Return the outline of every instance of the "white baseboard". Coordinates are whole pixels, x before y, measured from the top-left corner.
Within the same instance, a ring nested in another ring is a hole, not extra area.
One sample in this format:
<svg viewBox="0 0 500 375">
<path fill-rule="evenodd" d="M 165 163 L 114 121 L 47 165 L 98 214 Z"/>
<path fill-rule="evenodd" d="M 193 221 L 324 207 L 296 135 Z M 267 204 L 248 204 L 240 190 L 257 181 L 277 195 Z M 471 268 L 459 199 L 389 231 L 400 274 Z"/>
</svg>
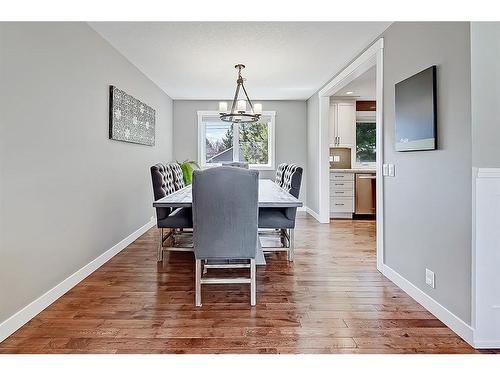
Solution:
<svg viewBox="0 0 500 375">
<path fill-rule="evenodd" d="M 306 207 L 306 212 L 309 214 L 319 222 L 321 222 L 320 219 L 320 218 L 319 214 L 314 211 L 308 207 Z"/>
<path fill-rule="evenodd" d="M 390 280 L 440 320 L 473 347 L 473 328 L 425 293 L 413 284 L 391 268 L 384 264 L 382 267 L 382 274 Z"/>
<path fill-rule="evenodd" d="M 476 341 L 475 339 L 474 344 L 474 348 L 479 349 L 485 349 L 500 348 L 500 341 Z"/>
<path fill-rule="evenodd" d="M 152 227 L 156 225 L 156 220 L 152 217 L 150 221 L 118 243 L 89 263 L 74 273 L 57 285 L 10 317 L 0 324 L 0 343 L 59 298 L 121 251 Z"/>
</svg>

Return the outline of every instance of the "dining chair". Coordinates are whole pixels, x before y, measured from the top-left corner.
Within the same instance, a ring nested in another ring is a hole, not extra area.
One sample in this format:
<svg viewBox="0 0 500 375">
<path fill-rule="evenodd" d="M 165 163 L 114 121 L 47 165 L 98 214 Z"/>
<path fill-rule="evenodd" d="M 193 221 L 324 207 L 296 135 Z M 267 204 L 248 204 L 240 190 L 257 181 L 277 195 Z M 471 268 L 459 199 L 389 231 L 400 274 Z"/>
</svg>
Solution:
<svg viewBox="0 0 500 375">
<path fill-rule="evenodd" d="M 181 189 L 185 187 L 185 184 L 182 170 L 179 164 L 175 162 L 172 162 L 167 165 L 171 170 L 173 174 L 173 180 L 174 186 L 176 191 Z"/>
<path fill-rule="evenodd" d="M 175 241 L 176 229 L 182 230 L 186 228 L 193 228 L 192 209 L 179 208 L 175 209 L 167 208 L 156 208 L 157 226 L 160 232 L 157 254 L 157 261 L 163 261 L 163 250 L 192 251 L 191 247 L 175 247 Z M 175 192 L 173 172 L 171 168 L 163 164 L 159 163 L 150 168 L 153 188 L 154 200 L 160 199 Z M 164 242 L 171 236 L 174 246 L 164 247 Z M 168 233 L 164 236 L 164 229 L 169 229 Z"/>
<path fill-rule="evenodd" d="M 236 167 L 240 168 L 249 169 L 249 164 L 245 162 L 230 162 L 226 164 L 223 165 L 225 166 Z"/>
<path fill-rule="evenodd" d="M 195 263 L 195 306 L 201 306 L 201 285 L 206 284 L 219 284 L 250 283 L 250 300 L 252 307 L 256 302 L 256 265 L 255 258 L 260 245 L 258 237 L 258 171 L 231 167 L 217 167 L 205 170 L 196 170 L 193 174 L 192 194 L 193 202 L 193 228 Z M 213 278 L 205 277 L 204 271 L 212 268 L 250 268 L 250 278 L 239 277 L 235 278 Z"/>
<path fill-rule="evenodd" d="M 282 242 L 285 242 L 282 247 L 269 247 L 263 249 L 267 252 L 276 251 L 287 251 L 289 261 L 293 261 L 294 257 L 294 233 L 297 208 L 274 208 L 259 208 L 259 229 L 278 229 Z M 296 198 L 299 198 L 303 169 L 295 164 L 286 165 L 282 173 L 282 182 L 281 187 Z"/>
<path fill-rule="evenodd" d="M 283 179 L 283 175 L 287 167 L 287 165 L 286 163 L 282 163 L 278 165 L 276 172 L 275 182 L 278 186 L 282 187 Z"/>
</svg>

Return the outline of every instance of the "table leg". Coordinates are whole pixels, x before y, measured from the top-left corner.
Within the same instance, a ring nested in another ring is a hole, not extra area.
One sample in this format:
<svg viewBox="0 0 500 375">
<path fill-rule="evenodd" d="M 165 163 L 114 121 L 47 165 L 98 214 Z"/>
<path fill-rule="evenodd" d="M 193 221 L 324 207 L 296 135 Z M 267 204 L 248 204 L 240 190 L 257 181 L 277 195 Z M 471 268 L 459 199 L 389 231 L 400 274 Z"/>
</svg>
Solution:
<svg viewBox="0 0 500 375">
<path fill-rule="evenodd" d="M 289 239 L 288 260 L 292 262 L 294 261 L 294 249 L 295 245 L 294 240 L 294 229 L 289 229 Z"/>
</svg>

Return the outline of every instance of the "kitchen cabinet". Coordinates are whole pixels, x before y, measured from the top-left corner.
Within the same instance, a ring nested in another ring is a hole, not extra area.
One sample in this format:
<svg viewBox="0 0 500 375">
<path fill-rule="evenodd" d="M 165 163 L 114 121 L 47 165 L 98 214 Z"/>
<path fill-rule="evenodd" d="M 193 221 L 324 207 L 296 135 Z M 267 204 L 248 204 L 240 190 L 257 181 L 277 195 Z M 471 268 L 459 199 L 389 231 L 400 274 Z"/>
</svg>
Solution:
<svg viewBox="0 0 500 375">
<path fill-rule="evenodd" d="M 354 172 L 330 172 L 330 218 L 351 218 L 354 211 L 355 203 Z"/>
<path fill-rule="evenodd" d="M 355 147 L 356 116 L 356 106 L 355 102 L 332 102 L 330 108 L 330 147 L 348 147 L 352 148 Z"/>
<path fill-rule="evenodd" d="M 352 219 L 354 213 L 359 214 L 369 214 L 374 215 L 376 212 L 376 176 L 375 171 L 359 169 L 350 169 L 338 170 L 332 169 L 330 172 L 330 218 L 337 218 Z"/>
</svg>

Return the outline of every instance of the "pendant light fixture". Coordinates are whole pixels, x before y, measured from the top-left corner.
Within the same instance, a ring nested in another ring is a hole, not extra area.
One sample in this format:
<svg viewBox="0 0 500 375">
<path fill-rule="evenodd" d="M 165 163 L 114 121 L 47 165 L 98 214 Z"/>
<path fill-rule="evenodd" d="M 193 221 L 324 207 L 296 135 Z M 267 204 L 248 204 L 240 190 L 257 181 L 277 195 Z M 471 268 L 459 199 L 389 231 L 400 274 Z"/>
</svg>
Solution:
<svg viewBox="0 0 500 375">
<path fill-rule="evenodd" d="M 246 67 L 242 64 L 238 64 L 234 66 L 238 71 L 237 85 L 233 101 L 232 100 L 231 110 L 228 112 L 227 102 L 219 102 L 219 106 L 220 120 L 233 123 L 250 123 L 258 121 L 260 119 L 262 112 L 262 104 L 257 103 L 253 104 L 248 95 L 244 85 L 244 81 L 240 71 Z M 242 89 L 246 99 L 239 99 L 240 88 Z M 249 106 L 249 111 L 247 111 L 247 101 Z"/>
</svg>

